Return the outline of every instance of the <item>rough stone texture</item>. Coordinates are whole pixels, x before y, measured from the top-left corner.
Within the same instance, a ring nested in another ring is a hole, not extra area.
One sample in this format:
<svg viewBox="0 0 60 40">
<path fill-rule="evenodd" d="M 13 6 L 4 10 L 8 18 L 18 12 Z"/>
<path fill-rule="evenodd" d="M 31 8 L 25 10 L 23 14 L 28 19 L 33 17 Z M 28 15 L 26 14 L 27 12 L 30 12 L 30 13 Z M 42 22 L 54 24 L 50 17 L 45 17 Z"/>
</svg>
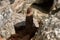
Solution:
<svg viewBox="0 0 60 40">
<path fill-rule="evenodd" d="M 60 20 L 59 16 L 60 18 L 59 14 L 60 16 L 60 11 L 56 12 L 53 16 L 53 14 L 46 16 L 48 17 L 44 16 L 40 16 L 42 17 L 40 18 L 42 23 L 44 24 L 41 26 L 41 23 L 38 30 L 38 33 L 37 31 L 33 39 L 32 37 L 32 40 L 60 40 Z"/>
<path fill-rule="evenodd" d="M 38 3 L 40 0 L 36 2 L 36 0 L 13 0 L 13 2 L 10 0 L 4 0 L 0 1 L 0 34 L 2 37 L 7 39 L 9 37 L 13 34 L 15 34 L 15 32 L 14 25 L 20 22 L 26 21 L 25 20 L 26 16 L 26 12 L 29 7 L 30 7 L 33 2 L 34 2 Z M 41 40 L 39 39 L 46 40 L 60 40 L 60 24 L 59 26 L 60 22 L 60 16 L 59 18 L 60 14 L 59 15 L 60 11 L 58 12 L 57 13 L 57 14 L 52 15 L 52 13 L 49 17 L 49 14 L 44 13 L 37 9 L 33 8 L 32 7 L 33 12 L 32 10 L 33 13 L 33 17 L 35 18 L 33 18 L 35 26 L 39 28 L 38 31 L 37 33 L 36 31 L 36 34 L 33 39 L 32 37 L 32 40 Z M 39 22 L 42 21 L 43 25 L 42 24 L 41 28 Z M 41 4 L 43 1 L 41 0 Z M 60 2 L 60 1 L 59 0 L 59 2 Z M 22 23 L 22 25 L 23 25 L 23 24 Z"/>
<path fill-rule="evenodd" d="M 15 29 L 14 29 L 14 25 L 17 24 L 19 22 L 25 21 L 25 17 L 26 17 L 26 11 L 28 9 L 28 7 L 30 7 L 32 3 L 35 2 L 35 0 L 16 0 L 11 4 L 11 1 L 10 0 L 2 0 L 2 1 L 0 1 L 0 23 L 1 25 L 0 25 L 1 28 L 0 29 L 1 29 L 1 33 L 0 33 L 3 38 L 7 38 L 11 36 L 11 34 L 15 34 Z M 45 14 L 39 14 L 39 13 L 42 13 L 37 10 L 36 10 L 33 8 L 33 12 L 34 12 L 34 18 L 33 19 L 34 19 L 34 24 L 36 25 L 36 27 L 39 27 L 37 20 L 39 20 L 38 16 L 42 15 L 41 16 L 44 16 Z M 36 18 L 37 15 L 37 18 Z M 37 14 L 38 13 L 38 14 Z"/>
<path fill-rule="evenodd" d="M 2 0 L 1 2 L 0 0 L 1 5 L 0 6 L 0 35 L 4 38 L 8 38 L 11 34 L 15 34 L 15 31 L 13 30 L 15 30 L 13 26 L 12 25 L 14 24 L 10 24 L 8 22 L 9 20 L 7 19 L 11 19 L 11 17 L 13 13 L 13 12 L 10 5 L 8 4 L 11 3 L 7 0 Z M 7 25 L 9 24 L 10 26 Z"/>
<path fill-rule="evenodd" d="M 13 34 L 15 34 L 15 32 L 14 25 L 20 22 L 25 21 L 26 13 L 25 12 L 29 6 L 33 3 L 33 1 L 25 0 L 15 0 L 13 4 L 12 5 L 10 0 L 1 0 L 0 3 L 0 34 L 3 38 L 7 39 L 9 37 Z M 22 12 L 21 13 L 21 11 L 22 11 Z"/>
<path fill-rule="evenodd" d="M 52 11 L 53 13 L 51 15 L 48 14 L 48 16 L 47 15 L 44 16 L 43 15 L 41 16 L 40 14 L 38 17 L 37 16 L 35 17 L 36 19 L 40 19 L 37 22 L 39 23 L 39 21 L 41 21 L 39 25 L 39 29 L 38 29 L 38 32 L 36 32 L 35 36 L 31 40 L 60 40 L 60 9 L 59 9 L 60 7 L 59 7 L 59 4 L 57 5 L 55 4 L 57 8 L 57 9 L 55 9 L 55 12 L 54 11 Z M 43 23 L 41 27 L 41 22 Z M 57 4 L 59 0 L 57 1 Z M 55 1 L 56 2 L 56 1 Z M 60 3 L 60 2 L 59 3 Z M 36 12 L 36 11 L 35 11 Z M 42 14 L 43 14 L 43 13 Z M 44 13 L 45 14 L 45 13 Z M 35 16 L 35 15 L 34 15 Z"/>
<path fill-rule="evenodd" d="M 42 18 L 43 17 L 48 17 L 48 14 L 42 12 L 35 8 L 31 9 L 33 10 L 33 20 L 35 21 L 33 21 L 36 27 L 39 27 L 39 23 L 38 23 Z"/>
</svg>

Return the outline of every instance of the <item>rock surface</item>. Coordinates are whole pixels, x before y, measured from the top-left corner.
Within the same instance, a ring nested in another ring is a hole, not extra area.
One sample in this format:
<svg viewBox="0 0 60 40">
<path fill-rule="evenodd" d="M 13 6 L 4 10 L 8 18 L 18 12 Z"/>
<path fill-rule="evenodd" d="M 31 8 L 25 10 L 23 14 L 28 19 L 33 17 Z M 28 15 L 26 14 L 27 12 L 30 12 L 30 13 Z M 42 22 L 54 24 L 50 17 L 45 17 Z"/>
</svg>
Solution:
<svg viewBox="0 0 60 40">
<path fill-rule="evenodd" d="M 15 2 L 13 2 L 10 0 L 1 0 L 0 3 L 0 34 L 3 38 L 7 39 L 9 37 L 13 34 L 15 34 L 15 32 L 14 25 L 20 22 L 25 21 L 26 13 L 25 12 L 28 8 L 33 2 L 34 0 L 33 1 L 25 0 L 12 0 Z M 22 25 L 23 25 L 23 24 L 22 23 Z"/>
<path fill-rule="evenodd" d="M 32 3 L 36 2 L 37 3 L 40 1 L 42 4 L 43 0 L 38 0 L 37 2 L 36 0 L 0 0 L 0 36 L 2 36 L 3 38 L 5 38 L 4 40 L 8 38 L 13 34 L 17 33 L 15 32 L 15 28 L 14 27 L 15 24 L 17 24 L 17 23 L 25 22 L 26 20 L 25 19 L 26 19 L 26 12 L 27 12 L 27 10 L 29 7 L 31 7 L 33 11 L 32 12 L 33 12 L 33 21 L 35 25 L 38 28 L 38 32 L 35 33 L 35 36 L 31 40 L 60 40 L 60 25 L 59 24 L 60 24 L 60 17 L 59 16 L 60 16 L 59 12 L 60 13 L 60 11 L 56 12 L 57 13 L 51 14 L 50 16 L 49 13 L 41 12 L 40 10 L 36 9 L 36 8 L 32 7 Z M 25 25 L 25 23 L 22 24 L 19 24 L 19 25 Z M 41 27 L 41 22 L 43 23 Z M 56 9 L 59 10 L 59 9 Z M 40 25 L 39 22 L 40 22 Z M 41 21 L 41 22 L 40 22 Z"/>
</svg>

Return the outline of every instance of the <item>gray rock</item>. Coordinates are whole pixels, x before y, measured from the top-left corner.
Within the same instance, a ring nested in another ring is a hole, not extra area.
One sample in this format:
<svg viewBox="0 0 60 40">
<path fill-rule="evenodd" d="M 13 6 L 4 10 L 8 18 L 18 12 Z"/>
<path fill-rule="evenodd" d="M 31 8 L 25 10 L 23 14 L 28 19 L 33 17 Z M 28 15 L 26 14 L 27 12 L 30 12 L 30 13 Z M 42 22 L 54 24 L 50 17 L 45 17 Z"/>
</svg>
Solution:
<svg viewBox="0 0 60 40">
<path fill-rule="evenodd" d="M 10 29 L 11 33 L 14 28 L 11 28 L 11 29 L 8 27 L 9 28 L 5 27 L 5 25 L 8 21 L 8 19 L 10 19 L 13 12 L 12 11 L 10 7 L 7 7 L 1 11 L 0 12 L 0 17 L 1 15 L 0 22 L 0 35 L 5 38 L 7 38 L 12 34 L 6 29 Z"/>
</svg>

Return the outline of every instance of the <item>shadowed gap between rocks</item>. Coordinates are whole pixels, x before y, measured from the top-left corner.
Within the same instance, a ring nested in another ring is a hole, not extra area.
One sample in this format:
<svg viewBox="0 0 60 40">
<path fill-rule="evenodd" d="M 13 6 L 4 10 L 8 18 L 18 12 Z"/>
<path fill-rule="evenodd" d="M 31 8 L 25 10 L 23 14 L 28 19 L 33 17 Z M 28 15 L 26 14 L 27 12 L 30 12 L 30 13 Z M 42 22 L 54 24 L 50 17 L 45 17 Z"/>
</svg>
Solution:
<svg viewBox="0 0 60 40">
<path fill-rule="evenodd" d="M 36 4 L 38 3 L 34 3 L 31 5 L 32 7 L 37 9 L 43 12 L 47 12 L 46 13 L 50 12 L 52 5 L 53 7 L 54 0 L 50 0 L 46 1 L 42 0 L 45 2 L 40 3 Z"/>
</svg>

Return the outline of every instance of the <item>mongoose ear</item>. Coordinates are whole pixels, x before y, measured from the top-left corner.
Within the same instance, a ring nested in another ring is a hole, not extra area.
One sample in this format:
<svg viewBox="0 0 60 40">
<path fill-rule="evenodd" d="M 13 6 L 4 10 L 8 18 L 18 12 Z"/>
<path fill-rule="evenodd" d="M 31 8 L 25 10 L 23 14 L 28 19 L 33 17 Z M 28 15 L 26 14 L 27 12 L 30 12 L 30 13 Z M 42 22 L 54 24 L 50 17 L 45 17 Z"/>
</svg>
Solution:
<svg viewBox="0 0 60 40">
<path fill-rule="evenodd" d="M 9 0 L 11 5 L 12 4 L 13 4 L 15 0 Z"/>
</svg>

